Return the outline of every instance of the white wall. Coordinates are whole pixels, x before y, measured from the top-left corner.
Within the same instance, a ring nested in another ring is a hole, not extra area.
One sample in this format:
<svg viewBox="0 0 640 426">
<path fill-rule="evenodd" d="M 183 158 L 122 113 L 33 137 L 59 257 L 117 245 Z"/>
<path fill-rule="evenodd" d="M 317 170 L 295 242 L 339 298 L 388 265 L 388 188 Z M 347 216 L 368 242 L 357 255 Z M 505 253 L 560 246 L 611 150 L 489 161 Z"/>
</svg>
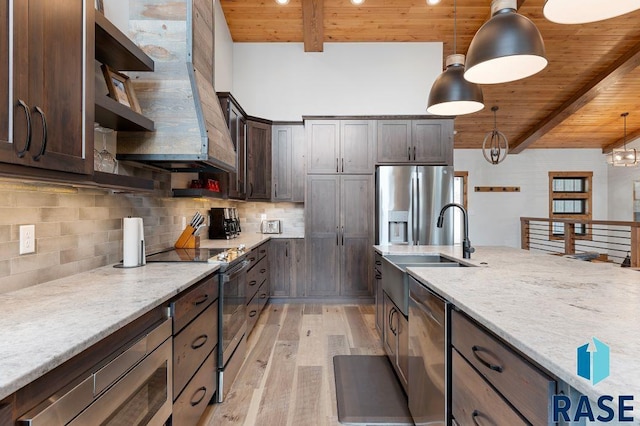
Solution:
<svg viewBox="0 0 640 426">
<path fill-rule="evenodd" d="M 456 171 L 468 171 L 469 235 L 473 245 L 503 245 L 520 248 L 520 217 L 548 217 L 548 171 L 593 171 L 593 219 L 608 219 L 607 196 L 607 165 L 600 149 L 529 149 L 520 154 L 510 155 L 502 164 L 492 165 L 485 160 L 481 150 L 454 150 L 454 166 Z M 474 186 L 520 186 L 520 193 L 498 193 L 474 192 Z"/>
<path fill-rule="evenodd" d="M 214 17 L 215 15 L 214 30 L 214 86 L 217 92 L 232 92 L 233 86 L 233 41 L 219 0 L 214 0 Z"/>
<path fill-rule="evenodd" d="M 393 114 L 426 114 L 426 103 L 430 86 L 442 70 L 442 43 L 324 43 L 324 52 L 304 52 L 303 43 L 235 43 L 233 47 L 233 93 L 248 114 L 275 120 L 300 120 L 302 115 L 370 115 Z"/>
</svg>

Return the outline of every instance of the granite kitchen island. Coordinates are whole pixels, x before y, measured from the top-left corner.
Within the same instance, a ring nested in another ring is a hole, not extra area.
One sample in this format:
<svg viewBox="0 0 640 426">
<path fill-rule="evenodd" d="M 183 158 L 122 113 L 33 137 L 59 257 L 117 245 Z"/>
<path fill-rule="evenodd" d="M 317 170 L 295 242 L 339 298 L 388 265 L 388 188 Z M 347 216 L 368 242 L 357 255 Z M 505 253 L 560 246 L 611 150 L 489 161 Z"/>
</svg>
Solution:
<svg viewBox="0 0 640 426">
<path fill-rule="evenodd" d="M 396 254 L 437 253 L 473 267 L 447 268 L 408 268 L 407 272 L 425 286 L 452 304 L 459 310 L 506 342 L 562 382 L 594 401 L 604 395 L 614 396 L 614 407 L 619 395 L 640 396 L 640 302 L 640 272 L 609 263 L 593 263 L 557 256 L 504 247 L 477 247 L 471 259 L 462 259 L 461 247 L 455 246 L 374 246 L 382 254 Z M 590 342 L 595 337 L 610 346 L 610 376 L 595 385 L 576 374 L 576 351 L 578 347 Z M 633 410 L 636 422 L 640 421 L 640 409 Z M 634 401 L 625 405 L 636 406 Z"/>
</svg>

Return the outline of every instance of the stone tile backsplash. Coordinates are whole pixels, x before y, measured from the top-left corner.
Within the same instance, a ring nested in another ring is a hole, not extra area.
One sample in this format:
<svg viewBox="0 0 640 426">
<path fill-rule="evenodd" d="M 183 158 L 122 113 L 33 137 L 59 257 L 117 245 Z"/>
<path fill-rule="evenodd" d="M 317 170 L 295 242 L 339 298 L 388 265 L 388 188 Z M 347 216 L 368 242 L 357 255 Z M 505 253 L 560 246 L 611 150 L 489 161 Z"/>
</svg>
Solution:
<svg viewBox="0 0 640 426">
<path fill-rule="evenodd" d="M 304 235 L 304 209 L 302 204 L 242 202 L 223 200 L 177 198 L 170 197 L 171 178 L 169 174 L 153 172 L 156 191 L 142 194 L 122 194 L 107 190 L 25 182 L 10 179 L 0 180 L 0 293 L 11 291 L 119 262 L 122 255 L 122 218 L 129 216 L 140 216 L 144 220 L 146 249 L 149 253 L 171 246 L 182 231 L 182 217 L 190 218 L 197 211 L 204 214 L 212 207 L 234 206 L 238 209 L 244 233 L 260 232 L 260 214 L 266 214 L 268 219 L 282 219 L 285 234 Z M 19 255 L 19 225 L 35 224 L 36 254 Z M 207 231 L 206 227 L 202 234 L 206 239 Z"/>
</svg>

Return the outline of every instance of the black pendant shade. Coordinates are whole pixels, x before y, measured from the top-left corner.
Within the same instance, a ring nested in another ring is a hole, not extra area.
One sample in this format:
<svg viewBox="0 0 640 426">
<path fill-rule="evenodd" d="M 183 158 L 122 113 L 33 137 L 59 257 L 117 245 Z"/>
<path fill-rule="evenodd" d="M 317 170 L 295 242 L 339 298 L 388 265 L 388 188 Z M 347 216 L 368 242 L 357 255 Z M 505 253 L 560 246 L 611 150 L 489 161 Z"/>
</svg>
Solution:
<svg viewBox="0 0 640 426">
<path fill-rule="evenodd" d="M 483 25 L 476 33 L 469 47 L 467 54 L 465 77 L 469 81 L 480 84 L 492 84 L 503 83 L 518 80 L 533 75 L 545 68 L 548 62 L 545 56 L 545 48 L 542 36 L 533 22 L 515 11 L 516 0 L 494 0 L 492 4 L 492 18 Z"/>
<path fill-rule="evenodd" d="M 446 116 L 454 116 L 467 114 L 477 112 L 484 108 L 482 90 L 479 86 L 464 79 L 464 55 L 450 55 L 447 59 L 447 69 L 437 77 L 433 84 L 429 93 L 427 111 L 432 114 Z"/>
</svg>

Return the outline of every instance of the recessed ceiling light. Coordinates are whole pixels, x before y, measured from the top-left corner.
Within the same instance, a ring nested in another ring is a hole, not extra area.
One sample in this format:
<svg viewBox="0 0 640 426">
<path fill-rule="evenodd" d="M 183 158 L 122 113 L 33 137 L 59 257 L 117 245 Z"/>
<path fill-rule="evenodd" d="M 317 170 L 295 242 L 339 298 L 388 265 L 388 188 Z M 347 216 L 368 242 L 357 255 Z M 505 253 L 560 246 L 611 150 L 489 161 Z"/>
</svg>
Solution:
<svg viewBox="0 0 640 426">
<path fill-rule="evenodd" d="M 289 0 L 275 0 L 277 4 L 281 5 L 285 5 L 289 3 Z"/>
<path fill-rule="evenodd" d="M 361 5 L 363 4 L 365 0 L 351 0 L 351 3 L 355 5 Z"/>
<path fill-rule="evenodd" d="M 429 5 L 436 5 L 440 3 L 442 1 L 440 0 L 426 0 L 426 3 Z"/>
</svg>

